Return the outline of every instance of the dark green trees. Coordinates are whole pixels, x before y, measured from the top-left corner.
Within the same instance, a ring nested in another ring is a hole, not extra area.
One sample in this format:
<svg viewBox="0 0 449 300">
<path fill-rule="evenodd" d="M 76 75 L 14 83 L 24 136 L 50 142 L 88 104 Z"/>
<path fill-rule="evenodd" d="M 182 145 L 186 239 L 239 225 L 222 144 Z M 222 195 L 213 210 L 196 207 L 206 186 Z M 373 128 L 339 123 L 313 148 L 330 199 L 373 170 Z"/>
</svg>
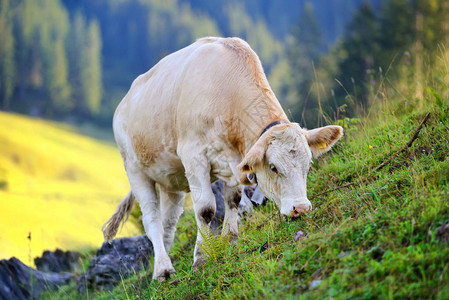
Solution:
<svg viewBox="0 0 449 300">
<path fill-rule="evenodd" d="M 42 115 L 55 117 L 75 112 L 90 115 L 98 113 L 100 106 L 102 86 L 101 77 L 101 39 L 98 23 L 94 20 L 90 21 L 88 25 L 81 24 L 78 19 L 71 21 L 68 12 L 59 0 L 0 0 L 0 86 L 1 108 L 6 109 L 13 108 L 20 111 L 37 113 Z M 13 96 L 17 103 L 10 103 Z"/>
<path fill-rule="evenodd" d="M 0 71 L 0 98 L 2 101 L 2 105 L 5 109 L 9 109 L 14 87 L 15 66 L 14 55 L 14 38 L 12 28 L 12 11 L 8 0 L 0 0 Z"/>
</svg>

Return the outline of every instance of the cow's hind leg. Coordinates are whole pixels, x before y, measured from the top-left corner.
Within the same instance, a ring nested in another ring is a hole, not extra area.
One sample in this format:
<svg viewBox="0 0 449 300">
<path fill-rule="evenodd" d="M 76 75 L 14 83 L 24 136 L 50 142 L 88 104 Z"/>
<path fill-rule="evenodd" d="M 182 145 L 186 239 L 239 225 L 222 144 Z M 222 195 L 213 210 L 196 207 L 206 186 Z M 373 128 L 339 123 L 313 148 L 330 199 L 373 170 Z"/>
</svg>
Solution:
<svg viewBox="0 0 449 300">
<path fill-rule="evenodd" d="M 164 281 L 171 275 L 175 273 L 175 271 L 173 267 L 164 245 L 164 230 L 161 215 L 160 204 L 155 191 L 155 182 L 151 180 L 137 168 L 131 170 L 127 167 L 128 178 L 133 192 L 140 206 L 142 213 L 142 221 L 148 238 L 152 241 L 154 252 L 154 258 L 153 279 L 157 279 L 159 281 Z"/>
<path fill-rule="evenodd" d="M 239 205 L 242 195 L 242 186 L 231 187 L 225 186 L 224 191 L 225 213 L 224 223 L 223 228 L 223 234 L 230 234 L 231 243 L 237 242 L 238 232 L 238 209 Z"/>
<path fill-rule="evenodd" d="M 164 234 L 163 238 L 166 251 L 168 252 L 173 244 L 175 231 L 176 231 L 176 226 L 180 216 L 182 214 L 185 197 L 185 192 L 171 192 L 160 185 L 160 201 L 162 217 L 162 222 L 164 230 Z"/>
</svg>

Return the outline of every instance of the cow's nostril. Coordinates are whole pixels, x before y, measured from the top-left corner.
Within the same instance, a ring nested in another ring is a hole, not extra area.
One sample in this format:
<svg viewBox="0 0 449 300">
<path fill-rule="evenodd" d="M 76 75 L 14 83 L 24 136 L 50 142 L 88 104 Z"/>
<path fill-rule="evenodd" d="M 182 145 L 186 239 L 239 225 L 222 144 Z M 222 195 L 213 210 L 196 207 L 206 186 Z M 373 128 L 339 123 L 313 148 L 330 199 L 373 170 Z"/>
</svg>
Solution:
<svg viewBox="0 0 449 300">
<path fill-rule="evenodd" d="M 298 210 L 293 209 L 291 213 L 291 217 L 295 218 L 300 216 L 300 212 L 296 211 Z"/>
<path fill-rule="evenodd" d="M 293 208 L 291 212 L 291 216 L 293 217 L 297 217 L 302 214 L 309 212 L 311 209 L 312 208 L 308 205 L 301 205 L 297 206 L 293 206 Z"/>
</svg>

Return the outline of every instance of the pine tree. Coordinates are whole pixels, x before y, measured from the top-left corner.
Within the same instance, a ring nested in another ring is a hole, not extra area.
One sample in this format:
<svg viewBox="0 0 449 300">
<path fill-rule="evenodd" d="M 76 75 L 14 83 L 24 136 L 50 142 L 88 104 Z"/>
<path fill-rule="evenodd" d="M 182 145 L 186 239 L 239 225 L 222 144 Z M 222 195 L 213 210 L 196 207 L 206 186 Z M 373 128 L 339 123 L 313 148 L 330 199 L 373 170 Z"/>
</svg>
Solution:
<svg viewBox="0 0 449 300">
<path fill-rule="evenodd" d="M 350 111 L 354 111 L 357 105 L 367 106 L 368 100 L 368 95 L 365 86 L 368 82 L 370 72 L 373 72 L 378 69 L 379 61 L 376 61 L 379 55 L 381 46 L 378 43 L 380 33 L 379 28 L 378 21 L 370 5 L 365 3 L 361 6 L 348 26 L 348 30 L 344 39 L 340 47 L 340 52 L 344 53 L 344 56 L 340 58 L 339 67 L 339 74 L 336 74 L 336 78 L 340 82 L 335 89 L 337 97 L 340 101 L 337 105 L 349 104 Z"/>
<path fill-rule="evenodd" d="M 72 97 L 74 102 L 75 108 L 76 113 L 80 113 L 83 109 L 83 99 L 84 95 L 81 83 L 81 72 L 82 68 L 85 63 L 83 59 L 84 55 L 85 41 L 85 33 L 86 29 L 85 20 L 84 16 L 79 12 L 77 12 L 72 20 L 69 34 L 66 45 L 67 51 L 67 56 L 69 64 L 69 75 L 72 92 Z"/>
<path fill-rule="evenodd" d="M 86 42 L 85 47 L 83 50 L 84 62 L 81 71 L 81 85 L 85 103 L 85 107 L 88 113 L 92 115 L 99 113 L 100 109 L 102 93 L 101 63 L 101 43 L 99 26 L 97 21 L 92 21 L 87 29 L 86 36 Z"/>
<path fill-rule="evenodd" d="M 71 89 L 68 80 L 68 67 L 67 58 L 65 50 L 65 40 L 67 36 L 69 22 L 67 14 L 58 0 L 44 1 L 41 0 L 42 10 L 44 19 L 42 19 L 40 30 L 40 44 L 42 51 L 43 59 L 44 81 L 44 86 L 46 94 L 49 98 L 46 105 L 48 114 L 53 114 L 53 112 L 69 112 L 74 106 L 71 96 Z"/>
<path fill-rule="evenodd" d="M 39 41 L 39 27 L 40 29 L 39 15 L 42 11 L 42 8 L 36 0 L 21 0 L 16 3 L 15 12 L 14 32 L 15 40 L 15 58 L 17 70 L 17 83 L 19 90 L 19 96 L 20 100 L 25 100 L 26 92 L 29 87 L 40 88 L 43 80 L 42 67 L 42 53 Z"/>
<path fill-rule="evenodd" d="M 10 8 L 9 0 L 0 0 L 0 71 L 0 97 L 3 109 L 9 109 L 10 105 L 10 101 L 13 93 L 14 87 L 15 66 L 14 55 L 14 38 L 12 30 L 12 21 L 11 16 L 12 12 Z"/>
<path fill-rule="evenodd" d="M 100 29 L 97 21 L 94 20 L 88 24 L 83 14 L 78 11 L 75 15 L 72 21 L 71 31 L 67 40 L 67 54 L 68 52 L 71 86 L 73 91 L 72 96 L 75 103 L 75 109 L 78 114 L 87 116 L 91 116 L 99 113 L 102 95 L 101 44 Z"/>
<path fill-rule="evenodd" d="M 288 48 L 288 57 L 290 62 L 292 79 L 294 82 L 294 88 L 298 101 L 293 104 L 291 108 L 294 119 L 304 125 L 315 123 L 319 111 L 317 98 L 313 97 L 317 92 L 313 93 L 312 86 L 315 80 L 315 67 L 323 50 L 323 43 L 321 37 L 321 31 L 315 16 L 312 2 L 305 2 L 303 12 L 299 22 L 292 32 L 293 38 Z"/>
</svg>

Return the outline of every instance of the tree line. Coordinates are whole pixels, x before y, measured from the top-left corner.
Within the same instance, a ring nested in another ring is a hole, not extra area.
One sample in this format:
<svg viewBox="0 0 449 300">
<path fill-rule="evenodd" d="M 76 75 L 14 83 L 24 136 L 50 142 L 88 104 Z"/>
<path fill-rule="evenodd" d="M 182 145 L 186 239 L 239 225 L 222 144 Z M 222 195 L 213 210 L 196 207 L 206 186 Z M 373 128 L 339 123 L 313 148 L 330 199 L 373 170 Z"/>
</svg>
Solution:
<svg viewBox="0 0 449 300">
<path fill-rule="evenodd" d="M 442 64 L 442 56 L 447 55 L 449 32 L 449 2 L 444 0 L 384 0 L 378 10 L 367 2 L 362 4 L 346 27 L 345 34 L 326 52 L 322 51 L 321 29 L 318 25 L 313 4 L 306 5 L 303 14 L 293 32 L 293 40 L 289 58 L 294 80 L 291 91 L 293 95 L 290 104 L 294 117 L 303 124 L 311 127 L 347 116 L 356 116 L 366 113 L 373 102 L 388 98 L 383 88 L 387 85 L 409 103 L 423 98 L 427 87 L 438 85 L 448 87 L 449 81 L 446 69 L 446 75 L 436 72 L 435 67 Z M 424 83 L 424 78 L 433 78 L 424 74 L 434 72 L 435 81 Z M 413 94 L 407 94 L 410 86 L 416 87 Z"/>
<path fill-rule="evenodd" d="M 354 116 L 366 107 L 378 90 L 378 84 L 382 76 L 400 74 L 414 80 L 419 75 L 418 59 L 423 65 L 433 60 L 427 49 L 437 48 L 447 34 L 448 5 L 442 0 L 314 0 L 245 1 L 171 0 L 125 0 L 119 1 L 97 0 L 0 0 L 0 102 L 1 108 L 47 117 L 64 119 L 70 117 L 86 119 L 109 126 L 114 109 L 126 92 L 134 78 L 147 70 L 164 56 L 185 46 L 202 36 L 238 36 L 246 39 L 259 55 L 273 89 L 294 120 L 310 127 L 347 115 Z M 414 76 L 403 72 L 414 69 Z"/>
<path fill-rule="evenodd" d="M 60 113 L 74 112 L 87 115 L 93 115 L 99 112 L 102 95 L 101 48 L 101 41 L 99 25 L 96 19 L 87 20 L 82 14 L 77 14 L 71 19 L 64 7 L 58 0 L 0 0 L 0 7 L 0 77 L 0 92 L 3 108 L 8 109 L 12 107 L 18 109 L 22 106 L 29 105 L 43 115 L 50 116 Z"/>
</svg>

